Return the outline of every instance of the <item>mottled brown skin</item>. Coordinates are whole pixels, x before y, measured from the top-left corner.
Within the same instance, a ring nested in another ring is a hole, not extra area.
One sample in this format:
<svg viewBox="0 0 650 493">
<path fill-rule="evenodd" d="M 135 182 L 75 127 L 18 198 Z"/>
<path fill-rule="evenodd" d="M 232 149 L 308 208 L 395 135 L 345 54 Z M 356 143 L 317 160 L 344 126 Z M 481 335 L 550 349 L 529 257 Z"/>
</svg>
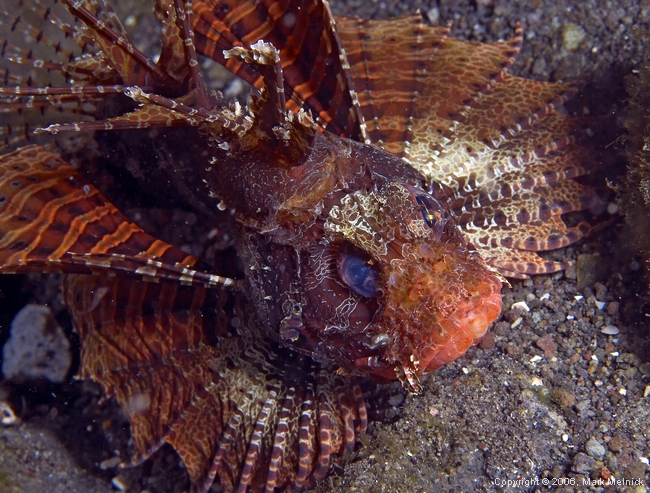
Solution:
<svg viewBox="0 0 650 493">
<path fill-rule="evenodd" d="M 416 375 L 439 366 L 461 355 L 482 336 L 500 311 L 500 281 L 485 268 L 477 254 L 470 252 L 445 207 L 424 191 L 424 178 L 402 160 L 377 148 L 324 133 L 316 133 L 306 156 L 300 164 L 290 166 L 274 165 L 263 158 L 268 156 L 261 139 L 258 148 L 244 154 L 223 151 L 214 156 L 215 164 L 204 173 L 209 191 L 228 207 L 236 210 L 236 216 L 245 227 L 238 247 L 246 265 L 252 294 L 261 324 L 286 346 L 308 353 L 321 362 L 330 361 L 349 369 L 363 369 L 391 379 L 398 375 L 411 390 L 419 390 Z M 366 255 L 378 273 L 377 296 L 365 297 L 350 288 L 337 270 L 337 258 L 346 256 L 342 251 L 351 246 Z M 341 205 L 355 197 L 364 197 L 378 207 L 358 212 L 377 237 L 373 239 L 345 229 L 347 210 Z M 426 196 L 439 207 L 439 216 L 431 227 L 425 223 L 421 204 L 417 203 L 415 193 Z M 331 217 L 333 208 L 344 215 L 338 218 Z M 442 228 L 442 235 L 433 233 L 436 228 Z M 379 243 L 386 243 L 384 254 Z"/>
</svg>

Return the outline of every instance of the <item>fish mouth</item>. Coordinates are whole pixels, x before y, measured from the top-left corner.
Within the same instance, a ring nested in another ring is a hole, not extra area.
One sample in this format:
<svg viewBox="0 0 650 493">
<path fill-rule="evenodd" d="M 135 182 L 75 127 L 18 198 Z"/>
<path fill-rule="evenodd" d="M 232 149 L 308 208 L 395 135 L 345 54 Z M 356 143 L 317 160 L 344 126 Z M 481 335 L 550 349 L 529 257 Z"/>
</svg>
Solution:
<svg viewBox="0 0 650 493">
<path fill-rule="evenodd" d="M 438 322 L 437 327 L 426 337 L 421 338 L 411 349 L 411 355 L 402 354 L 399 360 L 400 364 L 395 367 L 395 374 L 406 389 L 413 393 L 418 394 L 422 392 L 419 376 L 424 373 L 434 370 L 463 356 L 470 348 L 481 340 L 501 312 L 502 300 L 501 291 L 502 283 L 496 275 L 488 274 L 477 286 L 478 293 L 458 302 L 453 311 L 443 320 Z"/>
<path fill-rule="evenodd" d="M 399 272 L 389 283 L 385 297 L 386 304 L 376 326 L 391 340 L 376 359 L 370 372 L 383 377 L 396 376 L 403 384 L 406 389 L 414 393 L 420 393 L 422 389 L 418 379 L 421 374 L 433 370 L 459 358 L 472 346 L 477 344 L 500 314 L 502 303 L 501 291 L 502 283 L 498 275 L 489 270 L 478 256 L 460 255 L 449 248 L 435 261 L 417 264 L 404 262 L 395 272 Z"/>
<path fill-rule="evenodd" d="M 501 291 L 502 283 L 496 276 L 491 276 L 478 287 L 484 293 L 479 296 L 473 297 L 459 303 L 449 319 L 456 325 L 455 330 L 449 331 L 450 335 L 444 343 L 426 347 L 426 349 L 420 351 L 420 373 L 433 370 L 459 358 L 471 347 L 480 341 L 501 312 L 502 300 Z"/>
</svg>

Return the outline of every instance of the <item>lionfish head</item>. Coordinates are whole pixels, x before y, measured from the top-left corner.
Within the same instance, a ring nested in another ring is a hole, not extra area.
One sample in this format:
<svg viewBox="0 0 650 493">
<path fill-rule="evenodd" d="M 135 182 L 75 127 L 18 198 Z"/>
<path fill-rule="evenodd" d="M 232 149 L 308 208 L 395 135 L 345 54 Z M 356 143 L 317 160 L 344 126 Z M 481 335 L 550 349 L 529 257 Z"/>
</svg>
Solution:
<svg viewBox="0 0 650 493">
<path fill-rule="evenodd" d="M 478 254 L 467 246 L 447 209 L 434 196 L 415 186 L 393 181 L 370 193 L 356 192 L 345 196 L 338 206 L 333 207 L 324 229 L 345 240 L 338 251 L 337 265 L 339 274 L 344 283 L 359 296 L 359 303 L 375 298 L 379 307 L 363 333 L 373 354 L 356 359 L 355 365 L 377 375 L 390 378 L 398 377 L 410 391 L 421 391 L 418 376 L 456 359 L 482 338 L 501 311 L 501 281 L 499 276 L 489 269 Z"/>
</svg>

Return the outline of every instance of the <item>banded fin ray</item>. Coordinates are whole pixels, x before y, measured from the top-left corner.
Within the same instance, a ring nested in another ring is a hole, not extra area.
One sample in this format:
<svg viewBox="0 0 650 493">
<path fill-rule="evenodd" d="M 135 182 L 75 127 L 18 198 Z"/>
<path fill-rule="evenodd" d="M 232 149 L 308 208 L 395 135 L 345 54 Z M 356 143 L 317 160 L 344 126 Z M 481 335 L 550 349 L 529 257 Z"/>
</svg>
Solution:
<svg viewBox="0 0 650 493">
<path fill-rule="evenodd" d="M 225 60 L 223 52 L 238 46 L 249 47 L 261 39 L 273 45 L 280 53 L 284 75 L 284 88 L 288 109 L 296 113 L 302 108 L 311 111 L 316 122 L 321 126 L 338 135 L 360 140 L 365 139 L 365 129 L 349 73 L 347 59 L 336 30 L 333 16 L 326 2 L 314 2 L 306 6 L 300 0 L 283 0 L 269 1 L 253 0 L 242 2 L 231 0 L 223 1 L 207 0 L 193 2 L 193 24 L 198 52 L 219 62 L 232 72 L 259 89 L 263 86 L 263 79 L 257 67 L 232 58 Z"/>
<path fill-rule="evenodd" d="M 168 244 L 149 235 L 119 212 L 114 205 L 107 201 L 96 187 L 85 182 L 75 170 L 59 156 L 37 146 L 29 146 L 0 157 L 0 273 L 23 273 L 38 270 L 45 272 L 87 273 L 135 276 L 153 281 L 168 280 L 196 286 L 234 286 L 236 281 L 196 269 L 197 259 Z"/>
<path fill-rule="evenodd" d="M 227 292 L 165 283 L 155 284 L 123 277 L 107 278 L 74 274 L 65 277 L 63 292 L 82 343 L 80 378 L 93 378 L 104 387 L 107 396 L 115 396 L 131 423 L 135 454 L 123 467 L 142 462 L 167 442 L 175 448 L 188 469 L 194 492 L 207 492 L 218 475 L 225 492 L 255 490 L 271 492 L 278 488 L 297 488 L 311 484 L 329 469 L 331 457 L 354 444 L 356 433 L 365 431 L 367 415 L 361 391 L 355 381 L 306 360 L 286 360 L 269 345 L 238 298 Z M 239 321 L 238 329 L 231 322 L 234 318 Z"/>
</svg>

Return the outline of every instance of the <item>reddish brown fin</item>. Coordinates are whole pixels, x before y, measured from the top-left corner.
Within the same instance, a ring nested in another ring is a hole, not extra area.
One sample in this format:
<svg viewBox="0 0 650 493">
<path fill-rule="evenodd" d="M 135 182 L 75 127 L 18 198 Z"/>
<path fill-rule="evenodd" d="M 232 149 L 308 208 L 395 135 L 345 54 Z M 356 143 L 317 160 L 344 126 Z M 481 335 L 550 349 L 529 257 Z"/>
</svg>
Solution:
<svg viewBox="0 0 650 493">
<path fill-rule="evenodd" d="M 163 20 L 162 52 L 156 63 L 137 50 L 132 44 L 117 17 L 107 5 L 94 2 L 65 0 L 65 4 L 73 15 L 71 22 L 83 21 L 85 26 L 70 26 L 62 18 L 70 18 L 69 13 L 61 12 L 61 18 L 42 6 L 38 0 L 33 0 L 36 10 L 43 10 L 46 23 L 51 22 L 64 31 L 74 42 L 65 40 L 62 47 L 42 35 L 43 29 L 37 29 L 7 11 L 0 15 L 0 23 L 12 25 L 24 35 L 36 35 L 39 44 L 46 45 L 40 51 L 51 60 L 33 59 L 30 51 L 21 48 L 16 43 L 5 42 L 2 58 L 11 63 L 4 71 L 4 84 L 12 87 L 0 87 L 0 112 L 4 112 L 0 136 L 4 138 L 6 148 L 11 149 L 30 141 L 43 142 L 44 137 L 34 138 L 34 132 L 53 120 L 58 125 L 47 127 L 52 135 L 65 131 L 87 132 L 97 130 L 132 129 L 196 124 L 180 114 L 174 114 L 150 106 L 115 119 L 96 121 L 96 117 L 106 108 L 105 100 L 136 86 L 143 91 L 151 91 L 168 98 L 178 98 L 192 92 L 196 107 L 210 108 L 211 103 L 202 81 L 193 45 L 188 6 L 177 0 L 162 0 L 157 4 L 159 16 Z M 23 76 L 24 70 L 15 70 L 16 64 L 29 65 L 36 69 Z M 16 121 L 8 112 L 13 109 L 23 110 L 26 114 Z M 124 109 L 127 102 L 123 100 L 114 107 Z M 58 112 L 55 116 L 45 111 L 49 107 Z"/>
<path fill-rule="evenodd" d="M 147 57 L 134 47 L 126 36 L 121 25 L 115 26 L 109 22 L 117 18 L 100 19 L 88 9 L 93 3 L 84 1 L 63 0 L 65 4 L 73 15 L 82 20 L 94 34 L 90 37 L 94 43 L 108 59 L 110 64 L 119 74 L 121 79 L 125 85 L 148 86 L 152 80 L 168 83 L 174 80 Z"/>
<path fill-rule="evenodd" d="M 241 302 L 226 292 L 183 287 L 171 284 L 151 284 L 131 279 L 70 275 L 64 282 L 64 300 L 70 309 L 83 346 L 80 377 L 96 379 L 109 396 L 115 396 L 131 422 L 136 454 L 130 463 L 137 463 L 147 458 L 167 441 L 175 448 L 187 466 L 195 491 L 206 492 L 218 474 L 225 491 L 273 491 L 274 487 L 287 488 L 329 468 L 331 454 L 341 454 L 355 432 L 355 424 L 363 431 L 366 421 L 365 406 L 355 383 L 329 370 L 320 370 L 306 360 L 285 361 L 265 342 Z M 298 411 L 301 407 L 320 419 L 315 422 L 305 422 Z"/>
<path fill-rule="evenodd" d="M 167 279 L 200 286 L 226 286 L 235 284 L 233 280 L 191 269 L 198 261 L 175 247 L 150 236 L 126 218 L 91 185 L 87 184 L 73 168 L 56 155 L 38 146 L 30 146 L 0 157 L 0 273 L 18 273 L 36 271 L 116 274 L 120 273 L 153 280 Z"/>
<path fill-rule="evenodd" d="M 556 272 L 567 269 L 571 265 L 567 262 L 548 261 L 544 259 L 534 252 L 522 250 L 518 250 L 502 247 L 493 247 L 483 253 L 486 263 L 502 274 L 509 277 L 523 279 L 529 278 L 531 275 L 546 274 Z"/>
<path fill-rule="evenodd" d="M 342 41 L 349 58 L 351 71 L 370 140 L 395 154 L 408 159 L 417 149 L 418 140 L 426 140 L 428 152 L 441 147 L 447 134 L 463 108 L 476 94 L 486 90 L 503 74 L 518 52 L 521 40 L 518 36 L 506 42 L 489 44 L 468 42 L 450 37 L 448 29 L 431 27 L 424 24 L 420 14 L 400 19 L 380 20 L 363 20 L 337 17 L 337 24 Z"/>
<path fill-rule="evenodd" d="M 314 2 L 307 5 L 298 0 L 280 0 L 268 2 L 257 0 L 235 1 L 202 0 L 193 2 L 195 32 L 197 48 L 200 53 L 221 63 L 234 73 L 259 89 L 262 85 L 262 78 L 257 68 L 234 59 L 224 60 L 223 51 L 238 46 L 250 46 L 262 38 L 280 51 L 284 76 L 284 86 L 288 109 L 296 112 L 301 108 L 311 111 L 318 124 L 335 134 L 359 140 L 363 138 L 362 120 L 349 74 L 344 52 L 333 24 L 333 18 L 326 2 Z"/>
<path fill-rule="evenodd" d="M 560 248 L 581 238 L 587 229 L 585 224 L 568 229 L 558 216 L 571 211 L 588 209 L 599 201 L 594 192 L 579 185 L 571 179 L 594 171 L 600 165 L 596 154 L 580 148 L 579 143 L 590 131 L 585 120 L 558 115 L 557 110 L 576 90 L 567 84 L 530 81 L 506 74 L 522 42 L 520 30 L 510 41 L 481 44 L 451 38 L 447 29 L 428 27 L 418 15 L 396 20 L 382 21 L 336 18 L 339 32 L 348 57 L 370 140 L 406 160 L 441 188 L 450 200 L 451 209 L 467 240 L 474 244 L 491 265 L 516 277 L 563 269 L 565 264 L 544 261 L 532 251 Z"/>
<path fill-rule="evenodd" d="M 346 51 L 357 95 L 366 126 L 369 142 L 376 143 L 390 148 L 391 152 L 400 155 L 399 150 L 404 150 L 405 142 L 413 141 L 413 119 L 417 113 L 417 106 L 420 96 L 425 90 L 427 75 L 421 68 L 426 64 L 427 55 L 425 47 L 418 43 L 425 28 L 420 15 L 414 15 L 409 17 L 379 21 L 365 19 L 337 17 L 337 27 Z M 437 38 L 428 39 L 430 44 L 437 42 L 438 38 L 448 31 L 441 29 Z"/>
</svg>

